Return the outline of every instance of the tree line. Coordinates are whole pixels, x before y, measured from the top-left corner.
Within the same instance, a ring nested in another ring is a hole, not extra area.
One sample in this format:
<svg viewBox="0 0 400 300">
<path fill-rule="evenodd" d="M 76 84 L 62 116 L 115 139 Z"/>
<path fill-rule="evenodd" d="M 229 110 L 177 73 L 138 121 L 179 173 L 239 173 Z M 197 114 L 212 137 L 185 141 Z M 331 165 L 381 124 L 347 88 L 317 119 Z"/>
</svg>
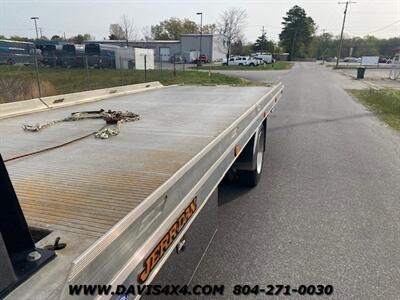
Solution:
<svg viewBox="0 0 400 300">
<path fill-rule="evenodd" d="M 310 58 L 335 57 L 338 55 L 338 51 L 340 40 L 340 36 L 335 36 L 330 33 L 316 34 L 317 26 L 313 19 L 307 15 L 304 9 L 296 5 L 285 14 L 287 15 L 283 17 L 282 26 L 282 30 L 279 36 L 279 42 L 276 43 L 268 39 L 265 33 L 258 37 L 254 43 L 244 43 L 240 40 L 236 41 L 233 46 L 233 54 L 242 55 L 248 55 L 253 52 L 260 52 L 279 53 L 284 52 L 289 54 L 289 59 L 302 58 Z M 371 35 L 363 37 L 344 37 L 340 56 L 345 57 L 349 56 L 358 57 L 370 55 L 372 56 L 393 57 L 393 49 L 400 47 L 400 38 L 396 37 L 385 39 L 378 38 Z"/>
<path fill-rule="evenodd" d="M 232 8 L 224 10 L 215 24 L 206 24 L 202 29 L 202 33 L 214 33 L 223 35 L 223 42 L 227 53 L 234 55 L 248 55 L 255 52 L 278 53 L 284 52 L 289 54 L 289 59 L 302 58 L 312 58 L 335 57 L 339 48 L 340 36 L 335 36 L 330 33 L 316 34 L 317 26 L 311 16 L 308 16 L 304 9 L 295 4 L 286 14 L 283 18 L 282 24 L 282 30 L 279 36 L 279 41 L 275 42 L 268 38 L 267 32 L 263 32 L 254 42 L 246 42 L 243 32 L 246 25 L 246 21 L 247 15 L 244 9 L 236 8 Z M 352 56 L 358 57 L 368 55 L 389 57 L 393 56 L 393 49 L 400 46 L 400 38 L 381 39 L 370 35 L 363 37 L 344 37 L 342 46 L 341 57 Z M 160 40 L 178 40 L 181 34 L 201 32 L 199 24 L 188 19 L 171 18 L 151 27 L 148 32 L 147 39 Z"/>
<path fill-rule="evenodd" d="M 341 53 L 341 57 L 354 56 L 352 57 L 370 56 L 393 57 L 393 49 L 400 47 L 400 38 L 379 39 L 373 36 L 344 38 Z M 310 44 L 309 53 L 309 57 L 333 57 L 337 56 L 337 50 L 339 46 L 340 38 L 339 36 L 334 36 L 328 32 L 314 37 Z"/>
<path fill-rule="evenodd" d="M 50 38 L 46 36 L 41 36 L 40 40 L 47 41 L 61 41 L 73 43 L 80 44 L 85 41 L 92 40 L 95 38 L 90 34 L 86 33 L 84 34 L 78 34 L 78 35 L 66 38 L 56 35 L 51 36 Z M 30 42 L 34 42 L 38 39 L 33 38 L 29 38 L 16 35 L 13 35 L 7 38 L 6 36 L 0 34 L 0 39 L 8 39 L 16 41 Z"/>
</svg>

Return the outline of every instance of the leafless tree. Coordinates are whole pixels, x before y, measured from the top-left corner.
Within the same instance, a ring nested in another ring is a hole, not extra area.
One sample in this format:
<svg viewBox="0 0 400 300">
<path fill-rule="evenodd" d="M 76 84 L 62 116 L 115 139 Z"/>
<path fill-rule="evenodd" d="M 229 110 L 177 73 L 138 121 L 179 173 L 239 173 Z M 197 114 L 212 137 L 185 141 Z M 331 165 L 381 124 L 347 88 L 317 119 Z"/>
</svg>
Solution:
<svg viewBox="0 0 400 300">
<path fill-rule="evenodd" d="M 218 28 L 218 32 L 223 36 L 223 44 L 227 53 L 227 62 L 229 65 L 229 58 L 232 44 L 240 39 L 243 30 L 246 23 L 247 14 L 245 9 L 239 8 L 229 8 L 222 13 L 217 24 Z"/>
<path fill-rule="evenodd" d="M 137 38 L 136 29 L 135 31 L 133 19 L 129 19 L 125 14 L 121 17 L 121 21 L 120 25 L 124 33 L 124 38 L 126 41 L 126 45 L 128 48 L 129 44 L 129 40 L 133 40 Z"/>
<path fill-rule="evenodd" d="M 151 40 L 152 39 L 151 28 L 150 26 L 144 26 L 142 29 L 142 39 L 145 41 Z"/>
<path fill-rule="evenodd" d="M 129 40 L 133 40 L 137 38 L 137 34 L 134 25 L 133 19 L 129 19 L 126 15 L 122 15 L 121 20 L 119 24 L 110 24 L 109 33 L 110 33 L 109 38 L 111 40 L 124 40 L 126 41 L 126 45 L 128 48 L 129 44 Z"/>
</svg>

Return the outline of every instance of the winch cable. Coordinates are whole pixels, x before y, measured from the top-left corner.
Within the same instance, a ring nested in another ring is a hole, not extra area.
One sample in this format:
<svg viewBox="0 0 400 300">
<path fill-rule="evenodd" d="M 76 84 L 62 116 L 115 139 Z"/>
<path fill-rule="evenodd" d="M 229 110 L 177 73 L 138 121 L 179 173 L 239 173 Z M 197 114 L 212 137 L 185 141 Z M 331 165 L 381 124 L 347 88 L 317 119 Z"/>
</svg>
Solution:
<svg viewBox="0 0 400 300">
<path fill-rule="evenodd" d="M 5 163 L 22 158 L 56 149 L 84 139 L 93 135 L 97 138 L 104 139 L 120 134 L 120 127 L 122 123 L 136 121 L 141 119 L 141 116 L 131 112 L 109 111 L 105 112 L 103 109 L 98 111 L 88 111 L 71 113 L 71 115 L 65 118 L 49 122 L 44 124 L 28 125 L 24 124 L 22 127 L 24 131 L 32 132 L 36 132 L 60 122 L 76 121 L 86 119 L 102 119 L 106 121 L 106 125 L 101 127 L 99 130 L 92 132 L 66 142 L 53 146 L 20 155 L 4 160 Z"/>
<path fill-rule="evenodd" d="M 90 133 L 79 137 L 69 141 L 53 146 L 47 148 L 41 149 L 37 151 L 27 153 L 20 155 L 7 159 L 4 160 L 5 163 L 11 161 L 15 160 L 29 156 L 33 155 L 38 154 L 65 146 L 73 143 L 86 138 L 95 134 L 96 134 L 97 131 L 95 131 Z"/>
</svg>

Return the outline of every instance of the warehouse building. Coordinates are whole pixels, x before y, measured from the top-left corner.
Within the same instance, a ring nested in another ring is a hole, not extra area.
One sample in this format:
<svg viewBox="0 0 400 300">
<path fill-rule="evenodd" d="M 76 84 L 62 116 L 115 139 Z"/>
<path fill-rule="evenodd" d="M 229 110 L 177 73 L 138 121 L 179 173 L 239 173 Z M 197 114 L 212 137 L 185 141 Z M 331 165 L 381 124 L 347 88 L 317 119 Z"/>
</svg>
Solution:
<svg viewBox="0 0 400 300">
<path fill-rule="evenodd" d="M 223 40 L 221 35 L 213 34 L 183 34 L 179 40 L 161 40 L 139 41 L 129 41 L 128 43 L 129 47 L 147 48 L 154 49 L 155 57 L 155 61 L 161 61 L 166 62 L 170 61 L 173 56 L 181 56 L 185 58 L 186 62 L 191 62 L 196 58 L 197 58 L 200 52 L 200 36 L 201 38 L 201 54 L 205 54 L 210 62 L 221 61 L 226 55 L 226 51 L 223 45 Z M 100 40 L 98 41 L 88 41 L 84 43 L 94 43 L 109 44 L 121 46 L 126 46 L 126 40 Z"/>
</svg>

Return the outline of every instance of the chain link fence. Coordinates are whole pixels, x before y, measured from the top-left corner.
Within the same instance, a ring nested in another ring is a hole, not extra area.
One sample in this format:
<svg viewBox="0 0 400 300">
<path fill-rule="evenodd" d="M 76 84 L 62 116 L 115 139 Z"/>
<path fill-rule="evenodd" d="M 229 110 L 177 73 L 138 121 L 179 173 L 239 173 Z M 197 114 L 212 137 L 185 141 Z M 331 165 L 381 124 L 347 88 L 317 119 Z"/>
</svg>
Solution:
<svg viewBox="0 0 400 300">
<path fill-rule="evenodd" d="M 88 56 L 44 56 L 40 54 L 36 55 L 12 56 L 0 53 L 0 103 L 4 103 L 35 98 L 97 89 L 155 81 L 159 81 L 166 84 L 173 84 L 180 78 L 184 77 L 187 70 L 193 66 L 182 62 L 160 61 L 155 61 L 154 65 L 146 65 L 138 69 L 133 60 L 120 58 L 117 63 L 113 57 L 92 55 Z"/>
</svg>

